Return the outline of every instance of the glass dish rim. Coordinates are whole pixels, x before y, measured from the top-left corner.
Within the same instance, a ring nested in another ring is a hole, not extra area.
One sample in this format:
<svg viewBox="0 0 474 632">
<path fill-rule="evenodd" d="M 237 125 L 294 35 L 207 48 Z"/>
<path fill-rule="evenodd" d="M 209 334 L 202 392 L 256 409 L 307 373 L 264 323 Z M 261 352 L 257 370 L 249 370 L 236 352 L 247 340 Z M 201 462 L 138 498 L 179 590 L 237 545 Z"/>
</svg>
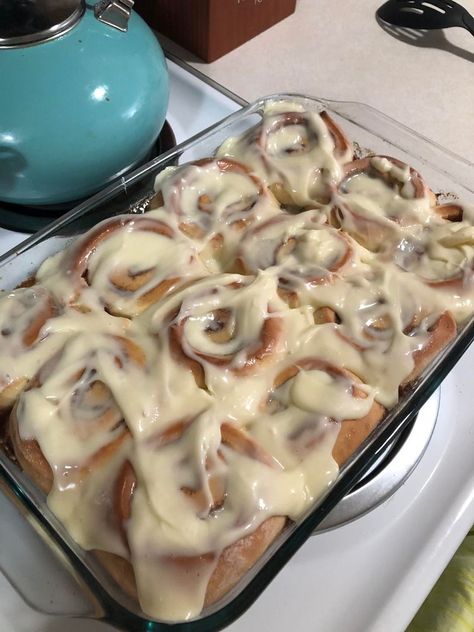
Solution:
<svg viewBox="0 0 474 632">
<path fill-rule="evenodd" d="M 346 115 L 338 111 L 338 107 L 354 106 L 364 110 L 373 112 L 376 117 L 383 119 L 389 124 L 406 132 L 411 136 L 436 149 L 446 156 L 461 163 L 468 168 L 474 168 L 474 164 L 461 156 L 426 137 L 370 105 L 357 101 L 333 100 L 300 93 L 285 92 L 271 94 L 257 99 L 241 107 L 227 116 L 163 153 L 102 189 L 16 245 L 0 255 L 0 265 L 3 265 L 10 260 L 49 236 L 53 236 L 59 229 L 84 215 L 95 206 L 120 193 L 127 191 L 127 187 L 144 177 L 161 165 L 165 164 L 183 152 L 206 140 L 219 130 L 229 126 L 234 122 L 247 115 L 258 111 L 267 101 L 299 99 L 310 100 L 334 112 L 339 116 L 367 131 L 372 131 Z"/>
<path fill-rule="evenodd" d="M 333 507 L 365 473 L 386 447 L 410 422 L 420 407 L 425 402 L 456 363 L 474 339 L 474 316 L 460 331 L 454 340 L 443 350 L 402 402 L 388 413 L 382 422 L 341 470 L 335 482 L 278 547 L 278 554 L 265 558 L 257 572 L 238 593 L 216 611 L 197 619 L 178 623 L 150 620 L 132 612 L 115 600 L 101 584 L 63 537 L 41 513 L 12 473 L 0 461 L 0 474 L 25 507 L 52 538 L 87 585 L 101 607 L 104 621 L 128 630 L 165 630 L 170 628 L 186 631 L 216 630 L 228 625 L 244 612 L 258 597 L 262 591 L 312 533 L 315 527 Z M 352 106 L 372 113 L 393 127 L 398 128 L 440 152 L 450 160 L 458 161 L 468 168 L 474 167 L 472 163 L 426 138 L 373 107 L 354 101 L 336 101 L 294 93 L 279 93 L 259 98 L 219 121 L 107 187 L 5 253 L 0 258 L 0 268 L 47 239 L 56 235 L 60 229 L 85 215 L 99 205 L 126 191 L 128 187 L 167 164 L 174 158 L 206 141 L 241 119 L 259 112 L 268 101 L 285 99 L 310 101 L 384 140 L 383 136 L 349 117 L 339 109 Z M 407 151 L 402 144 L 399 149 Z"/>
</svg>

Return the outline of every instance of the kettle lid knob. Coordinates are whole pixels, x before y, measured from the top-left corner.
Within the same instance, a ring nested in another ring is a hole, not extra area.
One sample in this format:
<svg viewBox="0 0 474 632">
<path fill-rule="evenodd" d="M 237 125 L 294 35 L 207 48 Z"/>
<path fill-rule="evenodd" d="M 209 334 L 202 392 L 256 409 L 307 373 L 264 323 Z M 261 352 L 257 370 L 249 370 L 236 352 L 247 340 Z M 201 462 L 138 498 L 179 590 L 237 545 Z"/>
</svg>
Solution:
<svg viewBox="0 0 474 632">
<path fill-rule="evenodd" d="M 128 29 L 128 23 L 132 9 L 134 4 L 134 0 L 100 0 L 94 7 L 94 11 L 96 18 L 100 21 L 121 31 L 126 32 Z"/>
</svg>

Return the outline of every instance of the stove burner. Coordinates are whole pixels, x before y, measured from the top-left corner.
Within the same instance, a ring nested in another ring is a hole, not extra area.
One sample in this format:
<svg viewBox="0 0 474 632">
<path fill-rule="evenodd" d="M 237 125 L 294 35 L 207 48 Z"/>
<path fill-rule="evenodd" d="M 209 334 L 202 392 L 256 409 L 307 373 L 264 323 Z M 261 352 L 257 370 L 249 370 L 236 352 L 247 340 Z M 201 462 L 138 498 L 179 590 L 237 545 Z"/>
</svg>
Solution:
<svg viewBox="0 0 474 632">
<path fill-rule="evenodd" d="M 407 479 L 413 471 L 423 455 L 430 440 L 435 426 L 439 408 L 440 394 L 439 389 L 421 409 L 415 418 L 372 467 L 365 476 L 344 498 L 331 512 L 316 529 L 315 533 L 332 529 L 346 524 L 367 513 L 389 498 Z"/>
<path fill-rule="evenodd" d="M 68 203 L 46 206 L 27 206 L 0 201 L 0 226 L 8 229 L 26 233 L 33 233 L 42 228 L 84 200 L 77 200 Z M 142 162 L 143 164 L 174 147 L 176 143 L 175 135 L 168 121 L 166 121 L 155 144 L 152 149 Z M 145 185 L 151 188 L 152 182 L 145 180 L 136 186 L 138 187 Z M 140 166 L 136 164 L 131 171 Z"/>
</svg>

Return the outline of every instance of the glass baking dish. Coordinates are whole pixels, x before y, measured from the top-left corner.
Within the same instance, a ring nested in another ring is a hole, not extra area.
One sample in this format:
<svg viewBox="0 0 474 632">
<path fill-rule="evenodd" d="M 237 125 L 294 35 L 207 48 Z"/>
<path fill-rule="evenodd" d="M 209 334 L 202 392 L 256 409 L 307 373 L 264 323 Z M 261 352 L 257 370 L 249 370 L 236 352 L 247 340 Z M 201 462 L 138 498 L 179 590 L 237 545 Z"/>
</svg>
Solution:
<svg viewBox="0 0 474 632">
<path fill-rule="evenodd" d="M 4 451 L 0 451 L 0 486 L 73 576 L 91 606 L 80 611 L 80 616 L 104 620 L 120 629 L 130 632 L 173 629 L 187 631 L 218 630 L 229 624 L 246 610 L 334 507 L 376 461 L 392 441 L 405 429 L 474 339 L 474 316 L 416 382 L 345 465 L 341 469 L 337 479 L 323 497 L 295 523 L 289 525 L 233 590 L 219 602 L 204 610 L 198 618 L 180 624 L 151 620 L 140 610 L 139 606 L 116 585 L 92 554 L 80 549 L 48 508 L 45 497 L 20 470 Z M 420 171 L 433 190 L 440 194 L 440 201 L 451 201 L 458 198 L 465 204 L 474 204 L 474 166 L 368 106 L 356 103 L 337 102 L 291 94 L 279 94 L 260 99 L 155 159 L 128 176 L 114 183 L 0 257 L 0 289 L 7 290 L 13 288 L 30 276 L 44 259 L 64 248 L 70 240 L 106 217 L 126 212 L 144 213 L 153 194 L 154 177 L 169 164 L 188 162 L 211 155 L 227 137 L 238 134 L 259 122 L 266 103 L 275 99 L 287 99 L 302 103 L 308 110 L 327 110 L 355 144 L 357 156 L 375 153 L 396 157 Z M 78 616 L 78 611 L 66 606 L 62 613 Z M 47 605 L 40 604 L 39 609 L 48 611 Z"/>
</svg>

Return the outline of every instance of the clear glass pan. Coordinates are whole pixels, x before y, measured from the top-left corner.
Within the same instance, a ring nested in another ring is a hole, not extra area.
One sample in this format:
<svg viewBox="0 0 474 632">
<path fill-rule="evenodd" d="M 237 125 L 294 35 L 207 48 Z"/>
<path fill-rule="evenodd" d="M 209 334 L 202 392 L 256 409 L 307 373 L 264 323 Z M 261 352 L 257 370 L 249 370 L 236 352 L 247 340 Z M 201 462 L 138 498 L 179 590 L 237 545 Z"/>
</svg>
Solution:
<svg viewBox="0 0 474 632">
<path fill-rule="evenodd" d="M 80 549 L 48 508 L 44 497 L 4 453 L 0 451 L 0 485 L 32 525 L 39 530 L 45 541 L 72 573 L 91 604 L 90 610 L 79 614 L 92 618 L 100 618 L 127 632 L 174 630 L 192 631 L 217 630 L 230 623 L 246 610 L 283 566 L 312 533 L 314 529 L 374 463 L 386 447 L 404 429 L 462 355 L 474 338 L 474 318 L 472 318 L 377 428 L 340 472 L 339 476 L 323 498 L 295 523 L 287 528 L 259 561 L 224 599 L 206 610 L 197 619 L 177 624 L 150 620 L 140 609 L 110 578 L 91 554 Z M 64 248 L 71 239 L 104 218 L 126 212 L 143 213 L 152 194 L 154 178 L 164 167 L 177 162 L 182 163 L 212 155 L 224 139 L 248 129 L 259 121 L 266 101 L 283 98 L 301 102 L 305 107 L 316 111 L 327 110 L 356 144 L 361 156 L 372 152 L 396 157 L 419 170 L 434 191 L 441 193 L 441 201 L 459 197 L 465 204 L 474 204 L 474 166 L 368 106 L 356 103 L 335 102 L 298 95 L 281 94 L 262 98 L 166 153 L 86 201 L 0 258 L 0 289 L 11 289 L 33 273 L 44 258 Z M 77 617 L 78 612 L 65 608 L 66 612 Z"/>
</svg>

